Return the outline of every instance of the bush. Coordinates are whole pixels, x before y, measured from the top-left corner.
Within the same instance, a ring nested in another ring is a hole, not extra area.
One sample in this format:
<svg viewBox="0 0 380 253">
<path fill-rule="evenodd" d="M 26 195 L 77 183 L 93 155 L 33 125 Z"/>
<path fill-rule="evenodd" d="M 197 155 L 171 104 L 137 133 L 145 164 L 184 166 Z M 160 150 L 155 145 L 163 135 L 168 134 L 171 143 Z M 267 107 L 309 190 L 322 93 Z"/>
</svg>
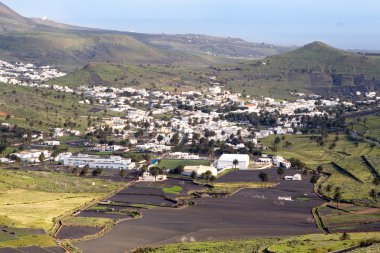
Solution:
<svg viewBox="0 0 380 253">
<path fill-rule="evenodd" d="M 340 238 L 342 240 L 349 240 L 350 239 L 350 235 L 346 232 L 343 232 L 343 233 Z"/>
<path fill-rule="evenodd" d="M 368 239 L 360 241 L 360 247 L 367 247 L 380 242 L 380 240 L 372 238 Z"/>
</svg>

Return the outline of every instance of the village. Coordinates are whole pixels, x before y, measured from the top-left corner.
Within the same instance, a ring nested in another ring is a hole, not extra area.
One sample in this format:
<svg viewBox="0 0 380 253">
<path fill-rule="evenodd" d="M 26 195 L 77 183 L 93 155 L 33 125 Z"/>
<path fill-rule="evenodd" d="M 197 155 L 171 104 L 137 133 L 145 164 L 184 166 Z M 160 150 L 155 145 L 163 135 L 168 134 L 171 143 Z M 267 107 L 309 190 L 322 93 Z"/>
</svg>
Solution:
<svg viewBox="0 0 380 253">
<path fill-rule="evenodd" d="M 88 116 L 88 128 L 85 133 L 74 129 L 54 128 L 48 136 L 42 132 L 31 135 L 34 147 L 2 157 L 0 163 L 13 163 L 19 161 L 26 164 L 32 164 L 49 162 L 72 167 L 99 169 L 137 170 L 154 166 L 149 160 L 141 161 L 129 155 L 138 153 L 147 154 L 156 161 L 172 159 L 183 161 L 183 165 L 188 161 L 207 160 L 206 165 L 192 166 L 183 166 L 180 173 L 187 175 L 195 174 L 201 176 L 208 171 L 215 176 L 224 170 L 234 168 L 245 169 L 265 169 L 273 167 L 291 168 L 291 163 L 280 156 L 268 156 L 263 152 L 253 155 L 252 150 L 274 150 L 281 140 L 284 146 L 292 146 L 291 142 L 285 140 L 287 135 L 292 134 L 301 135 L 305 133 L 305 124 L 304 117 L 321 117 L 334 118 L 331 108 L 342 107 L 348 110 L 355 110 L 355 102 L 342 100 L 335 98 L 326 99 L 314 94 L 296 93 L 297 99 L 293 101 L 278 100 L 267 97 L 263 97 L 254 99 L 224 90 L 215 76 L 209 76 L 210 87 L 202 91 L 184 91 L 175 93 L 159 90 L 138 89 L 129 87 L 120 88 L 100 86 L 85 87 L 81 86 L 76 89 L 45 84 L 44 81 L 66 74 L 48 66 L 38 68 L 31 64 L 17 63 L 13 65 L 2 61 L 1 77 L 4 82 L 34 87 L 54 89 L 79 94 L 84 98 L 79 103 L 102 107 L 106 111 L 111 111 L 121 115 L 116 117 L 105 117 L 97 121 Z M 376 97 L 376 91 L 365 94 L 357 93 L 361 100 L 366 99 L 367 103 L 378 103 L 380 97 Z M 262 144 L 260 140 L 272 135 L 281 136 L 269 147 Z M 74 138 L 81 141 L 71 143 L 66 141 L 67 137 Z M 1 128 L 13 128 L 8 123 L 2 123 Z M 146 180 L 152 180 L 151 174 L 145 172 Z M 77 152 L 65 152 L 74 146 Z M 67 149 L 60 152 L 62 144 Z M 171 169 L 167 169 L 161 173 L 168 173 Z"/>
</svg>

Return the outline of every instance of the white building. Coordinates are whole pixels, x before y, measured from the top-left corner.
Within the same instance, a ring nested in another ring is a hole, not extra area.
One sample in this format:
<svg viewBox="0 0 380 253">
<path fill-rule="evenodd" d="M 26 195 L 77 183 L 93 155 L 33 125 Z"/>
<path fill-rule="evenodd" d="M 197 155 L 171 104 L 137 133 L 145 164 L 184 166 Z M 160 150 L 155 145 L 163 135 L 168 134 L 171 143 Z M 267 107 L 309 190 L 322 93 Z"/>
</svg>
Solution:
<svg viewBox="0 0 380 253">
<path fill-rule="evenodd" d="M 165 175 L 157 175 L 156 177 L 152 176 L 149 172 L 144 172 L 142 176 L 139 177 L 139 181 L 152 182 L 158 181 L 162 181 L 167 180 L 167 176 Z"/>
<path fill-rule="evenodd" d="M 64 162 L 63 162 L 65 166 L 79 166 L 79 167 L 88 165 L 91 169 L 95 169 L 99 168 L 106 169 L 125 169 L 129 170 L 135 168 L 135 163 L 132 162 L 131 159 L 123 159 L 122 157 L 118 156 L 112 156 L 108 158 L 105 158 L 97 156 L 81 154 L 77 155 L 79 156 L 70 156 L 64 157 Z"/>
<path fill-rule="evenodd" d="M 198 166 L 185 166 L 182 173 L 184 175 L 190 176 L 194 171 L 197 175 L 197 176 L 201 176 L 202 174 L 208 172 L 206 171 L 210 171 L 213 176 L 217 176 L 217 172 L 218 173 L 216 168 L 212 166 L 205 166 L 202 165 Z"/>
<path fill-rule="evenodd" d="M 232 168 L 236 166 L 233 163 L 234 159 L 238 161 L 238 165 L 237 163 L 236 168 L 243 170 L 247 169 L 249 164 L 249 155 L 245 154 L 223 154 L 219 159 L 217 164 L 217 168 L 219 169 Z"/>
<path fill-rule="evenodd" d="M 43 154 L 45 158 L 45 160 L 49 159 L 51 157 L 51 153 L 47 150 L 29 150 L 27 151 L 20 151 L 22 152 L 12 154 L 19 158 L 22 162 L 33 163 L 39 163 L 40 161 L 40 155 Z"/>
<path fill-rule="evenodd" d="M 293 176 L 285 176 L 285 180 L 299 181 L 302 180 L 302 176 L 300 174 L 296 174 Z"/>
</svg>

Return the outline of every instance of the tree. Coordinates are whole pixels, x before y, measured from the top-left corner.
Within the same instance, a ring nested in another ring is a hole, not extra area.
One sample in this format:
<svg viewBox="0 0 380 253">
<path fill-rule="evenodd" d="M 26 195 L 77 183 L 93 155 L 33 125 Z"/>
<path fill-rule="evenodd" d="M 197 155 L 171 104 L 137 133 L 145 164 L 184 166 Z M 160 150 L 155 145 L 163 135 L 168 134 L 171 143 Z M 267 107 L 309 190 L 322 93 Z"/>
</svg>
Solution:
<svg viewBox="0 0 380 253">
<path fill-rule="evenodd" d="M 121 169 L 119 172 L 119 176 L 122 178 L 123 178 L 127 175 L 127 171 L 125 169 Z"/>
<path fill-rule="evenodd" d="M 284 173 L 285 172 L 283 167 L 281 166 L 277 169 L 277 173 L 281 178 Z"/>
<path fill-rule="evenodd" d="M 89 166 L 87 165 L 85 165 L 81 171 L 80 174 L 81 177 L 83 177 L 87 175 L 89 170 Z"/>
<path fill-rule="evenodd" d="M 320 165 L 316 168 L 316 170 L 319 174 L 323 172 L 323 167 L 324 166 Z"/>
<path fill-rule="evenodd" d="M 78 167 L 74 167 L 73 169 L 72 167 L 72 171 L 71 169 L 72 174 L 77 174 L 78 172 Z"/>
<path fill-rule="evenodd" d="M 277 136 L 274 140 L 274 147 L 277 151 L 278 147 L 278 146 L 281 142 L 281 138 Z"/>
<path fill-rule="evenodd" d="M 341 191 L 337 191 L 336 193 L 335 191 L 334 197 L 333 197 L 336 202 L 337 207 L 339 207 L 339 202 L 341 201 L 342 197 L 341 193 L 339 192 Z"/>
<path fill-rule="evenodd" d="M 212 177 L 212 172 L 208 170 L 208 171 L 205 172 L 205 176 L 208 183 L 210 180 L 211 175 Z"/>
<path fill-rule="evenodd" d="M 375 201 L 377 201 L 377 191 L 375 189 L 371 189 L 370 193 L 369 194 L 370 197 Z"/>
<path fill-rule="evenodd" d="M 266 182 L 270 181 L 269 180 L 269 176 L 268 173 L 264 172 L 260 172 L 258 176 L 262 183 L 264 182 L 264 187 L 266 187 Z"/>
<path fill-rule="evenodd" d="M 285 143 L 286 137 L 285 135 L 282 135 L 281 138 L 283 145 L 283 149 L 285 147 Z"/>
<path fill-rule="evenodd" d="M 236 170 L 236 168 L 239 163 L 240 162 L 236 159 L 234 159 L 233 162 L 233 164 L 235 168 Z"/>
<path fill-rule="evenodd" d="M 160 168 L 156 166 L 152 167 L 149 169 L 150 174 L 155 177 L 155 182 L 157 177 L 157 176 L 161 174 L 162 172 Z"/>
<path fill-rule="evenodd" d="M 316 184 L 318 181 L 320 177 L 318 174 L 314 174 L 311 179 L 310 181 L 312 184 Z"/>
<path fill-rule="evenodd" d="M 194 171 L 192 171 L 191 176 L 192 179 L 195 180 L 197 176 L 197 173 Z"/>
<path fill-rule="evenodd" d="M 41 154 L 39 156 L 39 161 L 43 164 L 46 158 L 43 152 L 41 152 Z"/>
<path fill-rule="evenodd" d="M 342 240 L 349 240 L 350 239 L 350 235 L 346 232 L 343 232 L 340 238 Z"/>
<path fill-rule="evenodd" d="M 213 186 L 213 183 L 216 179 L 217 178 L 213 175 L 211 175 L 209 181 L 210 179 L 210 181 L 212 184 Z"/>
<path fill-rule="evenodd" d="M 157 137 L 157 141 L 161 144 L 161 142 L 164 138 L 162 135 L 158 135 Z"/>
<path fill-rule="evenodd" d="M 102 171 L 102 169 L 100 168 L 98 168 L 94 170 L 93 169 L 92 174 L 95 178 L 96 177 L 100 175 L 101 175 Z"/>
</svg>

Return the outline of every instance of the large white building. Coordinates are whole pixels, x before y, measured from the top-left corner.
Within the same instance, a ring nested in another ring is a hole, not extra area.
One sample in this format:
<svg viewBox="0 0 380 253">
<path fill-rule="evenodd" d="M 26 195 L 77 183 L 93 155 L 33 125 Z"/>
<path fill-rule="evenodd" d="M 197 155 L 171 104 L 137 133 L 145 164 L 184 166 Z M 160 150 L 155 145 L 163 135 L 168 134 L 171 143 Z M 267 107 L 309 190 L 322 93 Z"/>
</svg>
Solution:
<svg viewBox="0 0 380 253">
<path fill-rule="evenodd" d="M 135 163 L 132 162 L 131 159 L 123 159 L 122 157 L 118 156 L 112 156 L 108 158 L 105 158 L 97 156 L 81 154 L 77 155 L 79 156 L 68 156 L 64 157 L 63 162 L 64 166 L 76 166 L 80 167 L 88 165 L 90 169 L 95 169 L 99 168 L 106 169 L 125 169 L 129 170 L 135 168 Z"/>
<path fill-rule="evenodd" d="M 22 162 L 33 163 L 39 163 L 40 161 L 40 155 L 43 154 L 45 158 L 45 160 L 49 159 L 51 157 L 51 153 L 47 150 L 27 150 L 25 151 L 20 151 L 22 152 L 12 154 L 19 158 Z"/>
<path fill-rule="evenodd" d="M 247 169 L 248 168 L 250 159 L 248 154 L 223 154 L 219 159 L 217 165 L 218 170 L 229 168 L 234 168 L 235 166 L 233 163 L 234 159 L 238 161 L 238 165 L 237 163 L 236 168 L 243 170 Z"/>
<path fill-rule="evenodd" d="M 196 176 L 201 176 L 202 174 L 208 172 L 206 171 L 210 171 L 213 176 L 217 176 L 217 172 L 218 173 L 216 168 L 212 166 L 205 166 L 201 165 L 199 166 L 185 166 L 183 171 L 182 174 L 185 175 L 189 176 L 194 172 L 198 175 Z"/>
</svg>

